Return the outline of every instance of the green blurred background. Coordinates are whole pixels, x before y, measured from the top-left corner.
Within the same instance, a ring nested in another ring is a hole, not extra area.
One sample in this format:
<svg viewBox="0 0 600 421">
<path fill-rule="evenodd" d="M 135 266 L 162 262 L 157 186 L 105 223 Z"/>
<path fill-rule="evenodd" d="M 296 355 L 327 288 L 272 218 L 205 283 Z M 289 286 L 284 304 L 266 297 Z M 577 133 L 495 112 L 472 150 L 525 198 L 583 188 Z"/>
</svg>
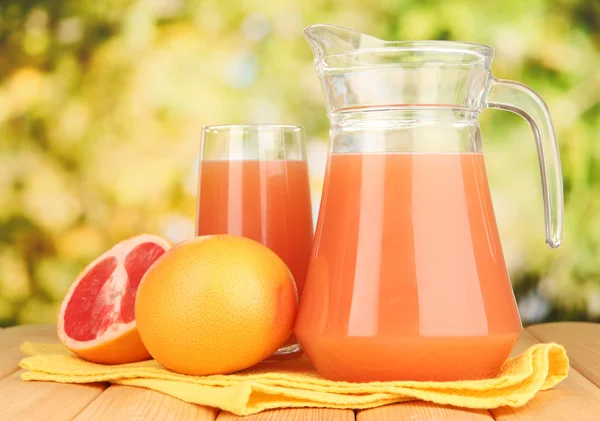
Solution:
<svg viewBox="0 0 600 421">
<path fill-rule="evenodd" d="M 509 113 L 487 110 L 480 116 L 487 164 L 503 245 L 524 322 L 564 319 L 600 320 L 600 3 L 596 0 L 413 1 L 409 0 L 265 0 L 162 0 L 132 1 L 0 0 L 0 326 L 24 323 L 54 322 L 60 301 L 75 276 L 87 263 L 120 239 L 142 232 L 158 233 L 176 241 L 193 236 L 197 156 L 202 125 L 250 122 L 296 123 L 306 126 L 314 207 L 317 212 L 325 160 L 328 124 L 321 91 L 302 28 L 316 22 L 341 24 L 385 39 L 451 39 L 489 44 L 497 51 L 493 67 L 496 77 L 518 80 L 531 86 L 545 99 L 551 110 L 561 147 L 566 197 L 566 222 L 563 246 L 549 251 L 543 240 L 543 211 L 537 157 L 531 130 L 523 120 Z"/>
</svg>

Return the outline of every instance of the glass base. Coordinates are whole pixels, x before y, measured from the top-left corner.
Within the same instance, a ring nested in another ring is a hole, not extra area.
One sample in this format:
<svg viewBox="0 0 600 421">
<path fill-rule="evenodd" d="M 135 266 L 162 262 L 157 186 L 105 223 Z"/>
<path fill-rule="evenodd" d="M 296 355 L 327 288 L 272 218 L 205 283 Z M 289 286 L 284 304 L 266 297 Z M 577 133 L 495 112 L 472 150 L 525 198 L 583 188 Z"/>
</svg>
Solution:
<svg viewBox="0 0 600 421">
<path fill-rule="evenodd" d="M 302 348 L 297 344 L 292 344 L 290 345 L 286 345 L 280 348 L 271 356 L 264 360 L 264 362 L 271 362 L 292 359 L 300 358 L 303 354 Z"/>
<path fill-rule="evenodd" d="M 302 350 L 299 344 L 290 344 L 292 345 L 287 345 L 280 348 L 276 351 L 274 355 L 285 355 L 293 353 L 301 352 Z"/>
</svg>

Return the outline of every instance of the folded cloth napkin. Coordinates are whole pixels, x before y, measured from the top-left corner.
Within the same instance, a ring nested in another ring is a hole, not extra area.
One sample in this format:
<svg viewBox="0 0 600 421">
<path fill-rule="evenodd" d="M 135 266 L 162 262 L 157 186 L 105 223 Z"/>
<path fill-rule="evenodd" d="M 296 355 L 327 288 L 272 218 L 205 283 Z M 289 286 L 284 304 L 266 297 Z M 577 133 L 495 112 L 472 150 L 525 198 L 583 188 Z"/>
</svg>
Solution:
<svg viewBox="0 0 600 421">
<path fill-rule="evenodd" d="M 64 383 L 85 383 L 102 382 L 143 387 L 162 392 L 188 402 L 215 407 L 240 415 L 248 415 L 268 409 L 290 407 L 319 407 L 353 409 L 362 409 L 411 400 L 421 400 L 461 407 L 490 409 L 501 406 L 522 406 L 539 391 L 551 388 L 567 377 L 569 364 L 564 348 L 557 344 L 537 344 L 529 348 L 517 357 L 507 360 L 498 376 L 490 379 L 446 382 L 428 382 L 406 381 L 356 383 L 330 381 L 320 377 L 307 358 L 272 362 L 264 362 L 241 372 L 225 375 L 193 376 L 178 374 L 168 370 L 153 360 L 135 363 L 109 366 L 87 362 L 75 356 L 60 345 L 25 342 L 20 348 L 24 353 L 31 356 L 22 360 L 20 366 L 28 371 L 22 374 L 22 380 L 54 381 Z"/>
</svg>

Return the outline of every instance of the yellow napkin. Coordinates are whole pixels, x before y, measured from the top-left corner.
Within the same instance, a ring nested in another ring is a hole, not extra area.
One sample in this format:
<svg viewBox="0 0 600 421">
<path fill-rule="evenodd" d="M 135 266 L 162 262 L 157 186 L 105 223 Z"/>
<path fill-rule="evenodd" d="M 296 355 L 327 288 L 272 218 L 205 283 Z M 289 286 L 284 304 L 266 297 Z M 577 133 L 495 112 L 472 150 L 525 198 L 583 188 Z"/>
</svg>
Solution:
<svg viewBox="0 0 600 421">
<path fill-rule="evenodd" d="M 274 408 L 295 407 L 319 407 L 353 409 L 362 409 L 411 400 L 421 400 L 463 407 L 488 409 L 503 406 L 521 406 L 531 399 L 538 391 L 551 388 L 567 377 L 569 364 L 564 348 L 556 343 L 533 345 L 520 355 L 507 361 L 498 376 L 490 379 L 448 382 L 424 382 L 408 381 L 353 383 L 330 381 L 320 377 L 306 358 L 273 362 L 265 362 L 242 372 L 227 375 L 189 376 L 171 372 L 153 360 L 136 363 L 110 366 L 87 362 L 73 355 L 62 346 L 25 342 L 20 349 L 25 353 L 32 356 L 22 360 L 20 364 L 26 371 L 21 379 L 75 383 L 110 382 L 116 384 L 138 386 L 156 390 L 188 402 L 215 407 L 240 415 L 247 415 Z"/>
</svg>

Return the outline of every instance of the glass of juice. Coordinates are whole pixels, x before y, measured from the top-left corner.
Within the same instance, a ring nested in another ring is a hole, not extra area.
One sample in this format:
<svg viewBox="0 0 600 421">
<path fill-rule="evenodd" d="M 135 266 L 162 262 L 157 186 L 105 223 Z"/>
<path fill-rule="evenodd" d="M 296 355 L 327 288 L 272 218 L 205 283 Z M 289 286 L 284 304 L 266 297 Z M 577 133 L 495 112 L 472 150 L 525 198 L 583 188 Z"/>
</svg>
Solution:
<svg viewBox="0 0 600 421">
<path fill-rule="evenodd" d="M 263 244 L 276 253 L 288 266 L 295 280 L 300 298 L 303 291 L 310 258 L 313 235 L 313 223 L 306 152 L 302 127 L 293 125 L 260 124 L 256 125 L 232 125 L 210 126 L 203 128 L 199 167 L 198 197 L 196 229 L 196 235 L 225 234 L 247 237 Z M 292 354 L 301 350 L 293 334 L 275 355 Z"/>
</svg>

